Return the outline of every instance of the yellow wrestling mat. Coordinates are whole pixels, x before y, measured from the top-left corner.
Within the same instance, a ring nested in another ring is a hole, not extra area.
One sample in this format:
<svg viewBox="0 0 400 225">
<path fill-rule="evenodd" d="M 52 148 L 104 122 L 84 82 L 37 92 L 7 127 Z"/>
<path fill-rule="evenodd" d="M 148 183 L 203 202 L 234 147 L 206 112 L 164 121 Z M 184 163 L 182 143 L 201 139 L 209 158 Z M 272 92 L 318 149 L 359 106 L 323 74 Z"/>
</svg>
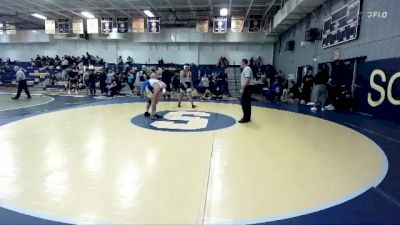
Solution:
<svg viewBox="0 0 400 225">
<path fill-rule="evenodd" d="M 177 108 L 175 103 L 159 103 L 158 109 L 167 111 L 164 117 L 169 118 L 155 124 L 143 117 L 145 103 L 114 104 L 79 108 L 43 114 L 18 121 L 0 127 L 0 206 L 28 214 L 65 222 L 82 223 L 90 222 L 120 224 L 196 224 L 247 223 L 277 220 L 318 211 L 344 202 L 379 184 L 387 172 L 387 159 L 379 147 L 368 138 L 346 127 L 321 119 L 299 114 L 253 106 L 252 122 L 248 124 L 222 123 L 226 120 L 240 119 L 242 113 L 240 105 L 232 104 L 200 103 L 198 109 L 201 113 L 194 113 L 185 107 Z M 142 126 L 134 125 L 134 120 L 146 123 Z M 211 114 L 218 116 L 210 120 Z"/>
</svg>

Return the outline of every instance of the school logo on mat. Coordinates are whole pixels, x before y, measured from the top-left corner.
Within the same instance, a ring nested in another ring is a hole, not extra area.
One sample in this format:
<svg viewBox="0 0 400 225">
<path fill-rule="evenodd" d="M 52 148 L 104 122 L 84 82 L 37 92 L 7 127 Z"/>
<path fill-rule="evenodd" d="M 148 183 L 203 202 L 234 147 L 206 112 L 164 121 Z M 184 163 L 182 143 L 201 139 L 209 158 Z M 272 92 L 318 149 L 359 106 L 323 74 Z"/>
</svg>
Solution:
<svg viewBox="0 0 400 225">
<path fill-rule="evenodd" d="M 235 119 L 229 116 L 218 113 L 211 112 L 191 111 L 163 111 L 156 113 L 159 115 L 163 117 L 163 118 L 155 120 L 151 120 L 150 118 L 146 117 L 142 114 L 132 118 L 131 121 L 134 125 L 145 128 L 155 130 L 167 131 L 176 132 L 196 132 L 216 130 L 226 128 L 231 126 L 236 123 Z"/>
</svg>

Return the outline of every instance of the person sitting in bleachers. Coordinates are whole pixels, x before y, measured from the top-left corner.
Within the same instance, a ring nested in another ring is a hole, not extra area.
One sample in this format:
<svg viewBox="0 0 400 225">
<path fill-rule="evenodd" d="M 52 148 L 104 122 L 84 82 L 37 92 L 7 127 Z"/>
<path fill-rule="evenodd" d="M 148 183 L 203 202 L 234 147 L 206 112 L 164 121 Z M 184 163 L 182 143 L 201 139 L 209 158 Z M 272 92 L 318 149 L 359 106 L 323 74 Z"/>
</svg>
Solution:
<svg viewBox="0 0 400 225">
<path fill-rule="evenodd" d="M 4 83 L 3 82 L 3 81 L 5 74 L 5 69 L 2 63 L 0 63 L 0 84 Z"/>
<path fill-rule="evenodd" d="M 31 66 L 34 67 L 36 66 L 35 61 L 33 58 L 31 58 L 30 63 Z"/>
<path fill-rule="evenodd" d="M 69 63 L 68 59 L 63 57 L 61 62 L 61 66 L 64 70 L 69 67 Z"/>
<path fill-rule="evenodd" d="M 134 62 L 134 60 L 129 56 L 128 55 L 126 63 L 130 65 L 132 65 Z"/>
<path fill-rule="evenodd" d="M 163 58 L 160 58 L 158 61 L 158 65 L 161 66 L 165 65 L 164 64 L 164 62 Z"/>
<path fill-rule="evenodd" d="M 222 68 L 229 66 L 229 62 L 226 57 L 221 56 L 217 65 L 219 67 L 224 67 Z"/>
<path fill-rule="evenodd" d="M 117 60 L 117 64 L 119 65 L 123 65 L 123 61 L 122 56 L 119 56 Z"/>
</svg>

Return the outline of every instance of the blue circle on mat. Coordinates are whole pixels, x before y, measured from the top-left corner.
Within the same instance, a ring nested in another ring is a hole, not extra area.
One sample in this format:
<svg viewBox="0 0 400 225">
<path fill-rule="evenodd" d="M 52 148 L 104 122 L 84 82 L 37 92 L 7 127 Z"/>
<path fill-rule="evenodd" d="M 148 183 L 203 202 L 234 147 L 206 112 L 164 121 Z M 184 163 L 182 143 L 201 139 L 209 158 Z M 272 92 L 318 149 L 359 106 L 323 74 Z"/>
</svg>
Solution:
<svg viewBox="0 0 400 225">
<path fill-rule="evenodd" d="M 211 112 L 194 111 L 186 110 L 176 110 L 172 111 L 161 111 L 156 113 L 164 118 L 153 120 L 148 117 L 146 117 L 142 114 L 136 116 L 131 119 L 131 123 L 137 126 L 148 129 L 161 131 L 178 132 L 195 132 L 210 131 L 222 129 L 227 128 L 236 124 L 236 120 L 229 116 L 223 114 Z"/>
</svg>

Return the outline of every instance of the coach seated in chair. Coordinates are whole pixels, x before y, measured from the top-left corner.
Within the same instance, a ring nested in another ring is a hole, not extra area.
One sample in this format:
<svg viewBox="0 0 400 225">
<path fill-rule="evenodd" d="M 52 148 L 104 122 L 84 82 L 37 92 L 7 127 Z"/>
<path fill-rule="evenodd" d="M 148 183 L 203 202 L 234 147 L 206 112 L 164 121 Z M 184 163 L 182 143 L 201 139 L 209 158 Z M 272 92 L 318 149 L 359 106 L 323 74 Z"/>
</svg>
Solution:
<svg viewBox="0 0 400 225">
<path fill-rule="evenodd" d="M 108 97 L 113 97 L 115 95 L 119 94 L 120 90 L 121 92 L 122 86 L 121 81 L 118 79 L 116 75 L 113 75 L 112 78 L 111 84 L 107 86 L 108 93 Z"/>
<path fill-rule="evenodd" d="M 284 87 L 284 86 L 280 77 L 275 77 L 275 79 L 272 85 L 271 84 L 271 88 L 267 91 L 266 96 L 265 96 L 267 100 L 273 102 L 280 101 L 280 99 L 283 93 Z"/>
</svg>

